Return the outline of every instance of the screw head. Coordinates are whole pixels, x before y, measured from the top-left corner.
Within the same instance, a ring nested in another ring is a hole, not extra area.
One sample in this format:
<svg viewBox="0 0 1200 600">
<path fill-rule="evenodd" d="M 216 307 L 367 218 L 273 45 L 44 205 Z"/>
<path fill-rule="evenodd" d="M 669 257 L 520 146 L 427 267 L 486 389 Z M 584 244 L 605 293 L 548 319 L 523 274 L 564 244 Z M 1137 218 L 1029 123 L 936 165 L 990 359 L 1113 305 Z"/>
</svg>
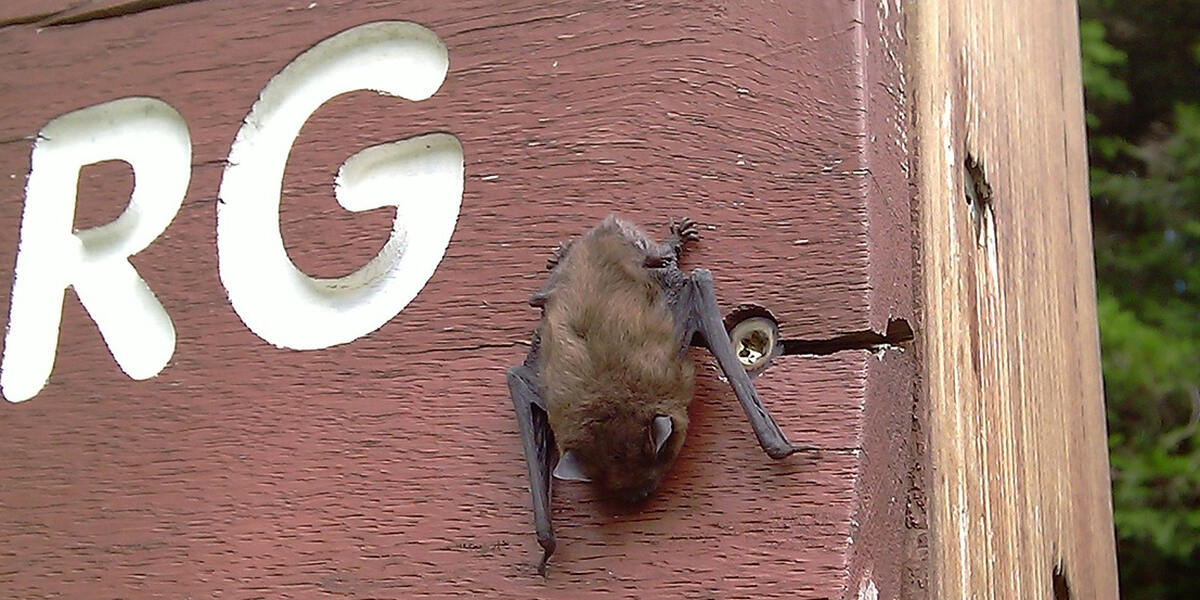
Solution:
<svg viewBox="0 0 1200 600">
<path fill-rule="evenodd" d="M 730 331 L 730 337 L 737 357 L 747 372 L 756 373 L 763 371 L 769 364 L 771 360 L 781 352 L 779 327 L 773 319 L 765 316 L 752 316 L 736 323 Z"/>
</svg>

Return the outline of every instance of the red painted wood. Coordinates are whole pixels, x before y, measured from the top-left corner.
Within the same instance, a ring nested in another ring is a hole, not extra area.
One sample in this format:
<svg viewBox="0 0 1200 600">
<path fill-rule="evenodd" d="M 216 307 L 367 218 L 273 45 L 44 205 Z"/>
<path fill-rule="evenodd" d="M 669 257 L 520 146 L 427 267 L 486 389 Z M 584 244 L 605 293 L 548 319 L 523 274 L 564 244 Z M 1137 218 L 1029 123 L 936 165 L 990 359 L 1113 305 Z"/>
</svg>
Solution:
<svg viewBox="0 0 1200 600">
<path fill-rule="evenodd" d="M 157 96 L 181 111 L 192 133 L 194 169 L 187 200 L 165 235 L 132 260 L 173 318 L 179 339 L 172 363 L 155 379 L 135 383 L 120 372 L 79 303 L 68 293 L 56 368 L 48 386 L 32 401 L 0 407 L 0 584 L 15 597 L 316 595 L 419 597 L 471 592 L 522 597 L 583 590 L 645 596 L 825 598 L 856 594 L 865 575 L 888 596 L 900 579 L 896 555 L 855 549 L 899 532 L 904 486 L 890 469 L 907 456 L 893 429 L 909 398 L 905 360 L 853 351 L 825 357 L 786 357 L 757 381 L 763 396 L 793 442 L 828 449 L 773 463 L 760 452 L 730 392 L 705 358 L 688 446 L 660 494 L 640 511 L 613 513 L 578 486 L 559 485 L 554 505 L 561 546 L 544 581 L 532 569 L 537 556 L 521 454 L 502 371 L 520 360 L 538 314 L 524 302 L 541 281 L 549 248 L 614 211 L 661 235 L 668 216 L 688 215 L 710 226 L 686 265 L 712 268 L 723 306 L 749 301 L 772 309 L 788 338 L 821 338 L 874 328 L 911 312 L 908 197 L 903 179 L 903 121 L 879 91 L 899 87 L 896 48 L 875 44 L 879 35 L 898 45 L 895 7 L 882 29 L 877 8 L 830 0 L 794 4 L 523 2 L 297 2 L 208 0 L 75 25 L 0 28 L 0 257 L 0 278 L 10 281 L 32 136 L 50 119 L 78 108 L 129 95 Z M 216 271 L 215 200 L 228 147 L 261 87 L 297 53 L 350 26 L 385 19 L 411 20 L 432 28 L 449 46 L 451 72 L 434 98 L 416 104 L 363 92 L 331 100 L 305 127 L 289 159 L 281 221 L 292 259 L 311 275 L 341 275 L 361 265 L 386 239 L 390 213 L 347 214 L 332 200 L 332 177 L 343 159 L 366 146 L 432 131 L 452 132 L 463 144 L 467 172 L 462 214 L 446 257 L 420 295 L 384 328 L 348 345 L 305 353 L 273 348 L 243 327 L 226 299 Z M 117 165 L 85 168 L 76 225 L 105 223 L 125 206 L 132 178 Z"/>
</svg>

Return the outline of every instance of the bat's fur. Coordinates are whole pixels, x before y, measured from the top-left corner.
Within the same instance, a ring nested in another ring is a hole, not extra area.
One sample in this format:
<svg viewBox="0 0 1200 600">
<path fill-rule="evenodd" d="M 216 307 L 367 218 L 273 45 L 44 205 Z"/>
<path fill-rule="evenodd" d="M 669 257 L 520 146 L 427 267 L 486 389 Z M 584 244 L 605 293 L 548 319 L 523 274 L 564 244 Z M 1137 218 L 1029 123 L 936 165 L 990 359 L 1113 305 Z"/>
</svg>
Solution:
<svg viewBox="0 0 1200 600">
<path fill-rule="evenodd" d="M 573 450 L 590 478 L 610 495 L 629 501 L 641 501 L 657 487 L 681 449 L 688 427 L 687 409 L 694 394 L 693 366 L 680 349 L 677 325 L 660 286 L 645 268 L 664 252 L 631 225 L 611 217 L 564 249 L 555 270 L 552 293 L 547 295 L 541 327 L 541 359 L 539 367 L 548 416 L 560 454 Z M 657 452 L 650 426 L 658 414 L 672 418 L 672 434 Z"/>
</svg>

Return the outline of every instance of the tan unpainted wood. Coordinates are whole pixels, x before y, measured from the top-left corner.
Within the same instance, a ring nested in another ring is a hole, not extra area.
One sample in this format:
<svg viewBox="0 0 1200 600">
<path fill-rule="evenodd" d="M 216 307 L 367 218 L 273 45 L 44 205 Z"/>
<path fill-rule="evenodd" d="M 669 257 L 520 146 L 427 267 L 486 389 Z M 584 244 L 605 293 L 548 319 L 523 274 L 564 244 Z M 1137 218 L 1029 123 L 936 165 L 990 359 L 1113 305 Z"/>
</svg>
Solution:
<svg viewBox="0 0 1200 600">
<path fill-rule="evenodd" d="M 1118 596 L 1095 307 L 1076 5 L 1074 1 L 1017 0 L 1001 3 L 984 0 L 927 2 L 907 15 L 915 122 L 922 286 L 921 360 L 930 460 L 926 494 L 930 524 L 930 592 L 934 598 L 1062 598 L 1101 599 Z M 978 160 L 984 182 L 967 176 L 968 156 Z M 981 193 L 968 202 L 966 191 L 976 183 Z"/>
</svg>

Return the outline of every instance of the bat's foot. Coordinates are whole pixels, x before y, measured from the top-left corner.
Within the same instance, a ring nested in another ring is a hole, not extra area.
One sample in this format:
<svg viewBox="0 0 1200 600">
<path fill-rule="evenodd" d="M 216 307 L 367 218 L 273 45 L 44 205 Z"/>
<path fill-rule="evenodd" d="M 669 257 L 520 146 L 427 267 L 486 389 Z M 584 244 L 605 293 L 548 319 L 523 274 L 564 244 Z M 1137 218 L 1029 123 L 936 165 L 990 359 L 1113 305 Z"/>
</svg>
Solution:
<svg viewBox="0 0 1200 600">
<path fill-rule="evenodd" d="M 682 255 L 687 244 L 696 242 L 700 238 L 698 226 L 692 219 L 686 217 L 679 220 L 671 218 L 669 226 L 670 237 L 666 245 L 674 255 L 676 263 Z"/>
<path fill-rule="evenodd" d="M 689 218 L 685 217 L 677 221 L 673 218 L 670 223 L 669 230 L 672 236 L 676 238 L 681 247 L 690 242 L 697 242 L 700 238 L 698 224 Z"/>
</svg>

